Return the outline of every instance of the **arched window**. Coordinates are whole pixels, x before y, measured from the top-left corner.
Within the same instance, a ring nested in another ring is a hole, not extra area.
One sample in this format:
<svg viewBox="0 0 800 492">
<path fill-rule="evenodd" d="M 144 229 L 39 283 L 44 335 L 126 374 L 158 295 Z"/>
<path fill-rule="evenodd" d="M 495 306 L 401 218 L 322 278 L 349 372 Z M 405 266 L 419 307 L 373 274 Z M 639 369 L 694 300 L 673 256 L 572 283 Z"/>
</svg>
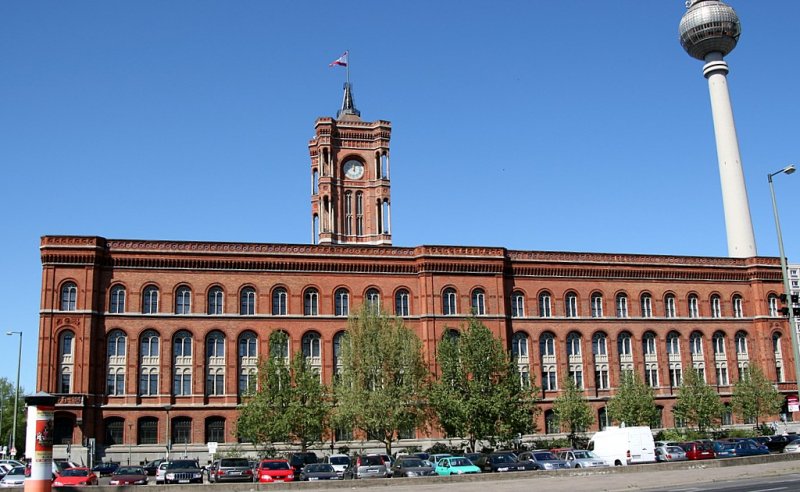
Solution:
<svg viewBox="0 0 800 492">
<path fill-rule="evenodd" d="M 364 234 L 364 215 L 363 192 L 357 192 L 356 195 L 356 235 L 360 236 Z"/>
<path fill-rule="evenodd" d="M 541 378 L 543 391 L 557 391 L 557 367 L 555 349 L 555 338 L 553 334 L 546 332 L 541 335 L 539 340 L 541 361 L 542 365 L 542 376 Z"/>
<path fill-rule="evenodd" d="M 785 382 L 785 378 L 783 362 L 782 349 L 782 336 L 780 332 L 775 332 L 772 336 L 774 359 L 775 363 L 776 375 L 777 382 Z"/>
<path fill-rule="evenodd" d="M 334 292 L 335 314 L 337 316 L 349 316 L 349 291 L 344 288 L 339 288 Z"/>
<path fill-rule="evenodd" d="M 524 294 L 520 291 L 513 291 L 511 297 L 511 313 L 512 317 L 525 317 L 524 300 Z"/>
<path fill-rule="evenodd" d="M 665 316 L 668 318 L 674 318 L 677 316 L 676 307 L 676 302 L 674 294 L 667 294 L 664 299 L 665 307 Z"/>
<path fill-rule="evenodd" d="M 555 356 L 555 338 L 552 334 L 548 333 L 543 333 L 540 338 L 540 351 L 542 356 Z"/>
<path fill-rule="evenodd" d="M 126 344 L 127 339 L 125 333 L 120 330 L 114 330 L 109 333 L 107 342 L 107 384 L 106 391 L 109 396 L 123 395 L 125 391 Z"/>
<path fill-rule="evenodd" d="M 61 290 L 60 303 L 60 311 L 75 311 L 77 302 L 77 287 L 75 283 L 71 282 L 65 282 L 62 286 Z"/>
<path fill-rule="evenodd" d="M 626 294 L 621 293 L 616 295 L 616 314 L 618 318 L 628 318 L 628 299 Z"/>
<path fill-rule="evenodd" d="M 258 341 L 256 335 L 251 332 L 246 332 L 239 336 L 238 346 L 239 366 L 239 378 L 238 391 L 240 396 L 253 393 L 257 388 Z"/>
<path fill-rule="evenodd" d="M 190 333 L 186 331 L 180 331 L 173 337 L 173 394 L 176 396 L 188 396 L 192 394 L 192 337 Z"/>
<path fill-rule="evenodd" d="M 546 291 L 539 294 L 539 317 L 552 317 L 552 309 L 551 300 L 552 298 L 549 292 Z"/>
<path fill-rule="evenodd" d="M 159 350 L 159 336 L 154 330 L 147 330 L 140 336 L 139 359 L 139 394 L 142 396 L 158 396 L 159 390 L 160 357 Z"/>
<path fill-rule="evenodd" d="M 207 336 L 206 343 L 206 366 L 207 370 L 206 377 L 206 394 L 212 396 L 225 394 L 224 382 L 225 368 L 225 337 L 220 331 L 214 331 Z"/>
<path fill-rule="evenodd" d="M 345 191 L 345 198 L 344 203 L 345 211 L 344 234 L 348 236 L 352 235 L 353 211 L 353 196 L 352 191 Z"/>
<path fill-rule="evenodd" d="M 379 313 L 381 308 L 380 297 L 379 291 L 375 288 L 371 288 L 366 291 L 365 298 L 366 304 L 369 310 L 374 313 Z"/>
<path fill-rule="evenodd" d="M 191 289 L 187 286 L 181 286 L 176 290 L 175 299 L 175 314 L 190 314 L 191 310 Z"/>
<path fill-rule="evenodd" d="M 287 313 L 288 295 L 286 289 L 280 287 L 273 289 L 272 300 L 272 315 L 286 315 Z"/>
<path fill-rule="evenodd" d="M 105 440 L 104 444 L 108 446 L 115 445 L 124 444 L 124 419 L 119 417 L 111 417 L 104 420 L 105 433 Z"/>
<path fill-rule="evenodd" d="M 591 308 L 592 318 L 598 318 L 603 317 L 603 299 L 602 294 L 598 293 L 593 293 L 591 296 Z"/>
<path fill-rule="evenodd" d="M 719 355 L 724 356 L 726 352 L 725 347 L 725 337 L 724 333 L 720 332 L 715 332 L 712 338 L 714 352 L 715 356 Z"/>
<path fill-rule="evenodd" d="M 218 315 L 223 314 L 224 310 L 224 303 L 223 290 L 220 286 L 215 286 L 210 288 L 208 292 L 207 310 L 207 314 L 212 315 Z"/>
<path fill-rule="evenodd" d="M 334 374 L 337 378 L 341 374 L 342 364 L 342 345 L 345 334 L 345 331 L 339 331 L 334 335 L 333 340 L 333 356 Z"/>
<path fill-rule="evenodd" d="M 653 316 L 652 309 L 652 298 L 650 294 L 645 293 L 641 295 L 640 301 L 641 307 L 641 316 L 644 318 L 649 318 Z"/>
<path fill-rule="evenodd" d="M 142 445 L 155 445 L 158 441 L 158 420 L 153 417 L 142 417 L 137 422 L 137 444 Z"/>
<path fill-rule="evenodd" d="M 630 334 L 626 332 L 622 332 L 618 337 L 618 351 L 620 356 L 632 356 L 632 339 Z"/>
<path fill-rule="evenodd" d="M 593 355 L 598 356 L 607 356 L 607 338 L 604 333 L 600 332 L 595 334 L 592 339 L 592 345 Z"/>
<path fill-rule="evenodd" d="M 694 331 L 690 336 L 690 351 L 693 358 L 702 358 L 703 354 L 703 337 L 700 332 Z"/>
<path fill-rule="evenodd" d="M 445 288 L 442 294 L 443 314 L 446 315 L 457 315 L 457 295 L 455 289 L 451 288 Z"/>
<path fill-rule="evenodd" d="M 565 311 L 566 317 L 578 317 L 577 293 L 572 292 L 568 292 L 565 297 Z"/>
<path fill-rule="evenodd" d="M 410 305 L 409 300 L 410 296 L 408 290 L 404 289 L 401 289 L 396 292 L 395 297 L 395 315 L 401 317 L 410 315 Z"/>
<path fill-rule="evenodd" d="M 473 315 L 486 315 L 485 302 L 485 293 L 483 289 L 477 288 L 473 290 L 471 297 L 471 309 Z"/>
<path fill-rule="evenodd" d="M 720 318 L 722 315 L 721 300 L 720 296 L 715 294 L 711 296 L 710 303 L 711 301 L 711 314 L 712 318 Z"/>
<path fill-rule="evenodd" d="M 768 297 L 768 311 L 770 317 L 775 317 L 779 316 L 778 297 L 774 294 L 770 294 Z"/>
<path fill-rule="evenodd" d="M 304 293 L 304 316 L 314 316 L 318 315 L 318 308 L 319 294 L 315 288 L 308 288 Z"/>
<path fill-rule="evenodd" d="M 205 442 L 217 442 L 222 443 L 226 442 L 224 428 L 225 430 L 225 417 L 208 417 L 205 422 Z"/>
<path fill-rule="evenodd" d="M 512 339 L 512 358 L 516 359 L 528 357 L 528 335 L 524 332 L 514 332 Z"/>
<path fill-rule="evenodd" d="M 610 421 L 606 407 L 603 407 L 598 410 L 598 426 L 599 430 L 603 430 L 607 427 L 611 425 L 611 421 Z"/>
<path fill-rule="evenodd" d="M 772 336 L 773 348 L 774 353 L 776 357 L 782 357 L 782 334 L 778 332 L 774 332 Z"/>
<path fill-rule="evenodd" d="M 191 430 L 192 424 L 192 419 L 188 417 L 176 417 L 172 419 L 172 431 L 171 435 L 173 444 L 187 444 L 192 442 L 192 434 Z"/>
<path fill-rule="evenodd" d="M 159 291 L 157 287 L 152 285 L 144 288 L 143 292 L 142 301 L 142 314 L 153 314 L 158 313 Z"/>
<path fill-rule="evenodd" d="M 738 331 L 735 336 L 735 342 L 737 354 L 738 355 L 748 356 L 748 352 L 747 333 L 743 331 Z"/>
<path fill-rule="evenodd" d="M 669 355 L 680 356 L 680 340 L 679 335 L 675 332 L 670 332 L 667 336 L 667 354 Z"/>
<path fill-rule="evenodd" d="M 568 357 L 582 357 L 581 340 L 581 335 L 575 332 L 573 332 L 568 335 L 567 340 L 567 353 Z"/>
<path fill-rule="evenodd" d="M 256 307 L 256 290 L 252 287 L 244 287 L 240 292 L 240 315 L 254 315 Z"/>
<path fill-rule="evenodd" d="M 744 316 L 743 309 L 743 300 L 742 296 L 738 295 L 734 295 L 732 299 L 733 310 L 733 314 L 735 318 L 741 318 Z"/>
<path fill-rule="evenodd" d="M 125 313 L 126 291 L 124 286 L 120 285 L 116 285 L 111 288 L 110 295 L 110 300 L 109 313 Z"/>
<path fill-rule="evenodd" d="M 73 388 L 72 379 L 74 364 L 74 333 L 68 330 L 61 333 L 59 337 L 59 370 L 58 393 L 71 393 Z"/>
<path fill-rule="evenodd" d="M 546 410 L 544 414 L 545 424 L 545 434 L 555 434 L 560 433 L 560 428 L 558 424 L 553 410 Z"/>
<path fill-rule="evenodd" d="M 656 341 L 656 336 L 651 332 L 647 332 L 643 337 L 643 351 L 646 356 L 657 356 Z"/>
<path fill-rule="evenodd" d="M 321 338 L 318 332 L 308 332 L 302 336 L 302 351 L 311 366 L 319 366 L 321 363 Z"/>
<path fill-rule="evenodd" d="M 289 359 L 289 352 L 290 340 L 288 334 L 285 332 L 280 330 L 272 333 L 269 339 L 269 344 L 270 357 L 282 359 L 288 363 Z"/>
<path fill-rule="evenodd" d="M 688 298 L 689 318 L 699 318 L 699 303 L 698 296 L 694 294 L 690 294 Z"/>
</svg>

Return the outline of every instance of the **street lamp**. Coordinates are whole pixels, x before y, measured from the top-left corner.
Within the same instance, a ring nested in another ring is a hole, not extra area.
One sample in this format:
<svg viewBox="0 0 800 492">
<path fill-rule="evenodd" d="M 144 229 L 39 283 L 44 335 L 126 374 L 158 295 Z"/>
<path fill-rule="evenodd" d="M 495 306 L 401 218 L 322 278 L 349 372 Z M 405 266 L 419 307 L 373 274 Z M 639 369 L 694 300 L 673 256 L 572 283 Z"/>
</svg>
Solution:
<svg viewBox="0 0 800 492">
<path fill-rule="evenodd" d="M 775 172 L 768 174 L 768 180 L 770 188 L 774 217 L 778 239 L 779 252 L 785 295 L 787 296 L 788 312 L 788 317 L 794 361 L 795 375 L 798 393 L 798 400 L 800 400 L 800 348 L 798 347 L 797 328 L 791 296 L 791 291 L 784 248 L 773 182 L 772 177 L 782 173 L 789 175 L 796 171 L 795 165 L 789 165 Z"/>
<path fill-rule="evenodd" d="M 21 360 L 22 342 L 22 331 L 9 331 L 5 334 L 8 336 L 18 334 L 19 338 L 18 361 L 17 372 L 16 389 L 14 401 L 14 411 L 12 427 L 12 446 L 11 450 L 16 451 L 16 435 L 17 424 L 18 402 L 19 393 L 20 373 Z M 16 456 L 16 452 L 12 453 Z"/>
<path fill-rule="evenodd" d="M 128 423 L 127 425 L 129 430 L 128 441 L 129 441 L 128 452 L 128 465 L 132 464 L 131 463 L 131 449 L 132 445 L 131 441 L 133 436 L 132 431 L 133 424 L 132 423 Z"/>
<path fill-rule="evenodd" d="M 166 412 L 166 435 L 167 439 L 166 448 L 166 458 L 168 462 L 171 449 L 171 438 L 170 433 L 171 433 L 170 410 L 172 409 L 172 405 L 167 405 L 163 406 Z"/>
</svg>

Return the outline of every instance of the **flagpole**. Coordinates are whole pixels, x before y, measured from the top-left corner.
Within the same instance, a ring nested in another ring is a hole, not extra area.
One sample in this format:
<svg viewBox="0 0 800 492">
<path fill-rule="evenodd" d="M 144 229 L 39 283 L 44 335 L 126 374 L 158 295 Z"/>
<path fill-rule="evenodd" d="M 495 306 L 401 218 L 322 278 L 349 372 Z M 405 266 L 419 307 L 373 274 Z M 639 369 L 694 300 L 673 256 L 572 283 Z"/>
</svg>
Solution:
<svg viewBox="0 0 800 492">
<path fill-rule="evenodd" d="M 345 52 L 347 53 L 346 64 L 346 80 L 348 87 L 350 84 L 350 79 L 349 75 L 350 69 L 350 60 L 349 49 Z"/>
</svg>

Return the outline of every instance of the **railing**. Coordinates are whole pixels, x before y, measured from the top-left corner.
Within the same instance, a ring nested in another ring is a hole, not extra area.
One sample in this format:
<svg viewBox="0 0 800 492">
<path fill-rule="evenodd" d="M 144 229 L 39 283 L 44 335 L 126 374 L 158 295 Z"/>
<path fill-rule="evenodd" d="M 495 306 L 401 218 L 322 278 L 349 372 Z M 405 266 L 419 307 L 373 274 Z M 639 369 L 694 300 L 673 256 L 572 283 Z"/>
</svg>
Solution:
<svg viewBox="0 0 800 492">
<path fill-rule="evenodd" d="M 542 364 L 555 364 L 556 362 L 556 356 L 554 355 L 542 355 Z"/>
<path fill-rule="evenodd" d="M 570 364 L 582 364 L 582 356 L 580 355 L 568 355 L 568 360 Z"/>
<path fill-rule="evenodd" d="M 727 358 L 725 353 L 715 353 L 714 357 L 715 361 L 727 361 Z"/>
<path fill-rule="evenodd" d="M 668 356 L 668 361 L 671 363 L 680 363 L 681 361 L 681 357 L 680 353 L 669 353 Z"/>
<path fill-rule="evenodd" d="M 658 354 L 644 354 L 644 359 L 646 363 L 656 363 L 658 362 L 657 355 Z"/>
<path fill-rule="evenodd" d="M 620 354 L 619 357 L 619 362 L 622 363 L 633 363 L 633 355 L 631 354 Z"/>
<path fill-rule="evenodd" d="M 606 354 L 595 354 L 594 357 L 595 364 L 607 364 L 608 362 L 608 355 Z"/>
</svg>

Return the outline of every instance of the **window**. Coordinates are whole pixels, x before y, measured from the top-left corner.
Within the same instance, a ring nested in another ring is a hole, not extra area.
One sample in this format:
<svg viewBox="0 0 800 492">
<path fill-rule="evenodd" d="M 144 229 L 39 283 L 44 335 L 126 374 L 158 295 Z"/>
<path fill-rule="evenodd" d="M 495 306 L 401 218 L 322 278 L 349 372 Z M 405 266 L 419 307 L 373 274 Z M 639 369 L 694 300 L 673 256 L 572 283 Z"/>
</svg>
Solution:
<svg viewBox="0 0 800 492">
<path fill-rule="evenodd" d="M 206 395 L 223 395 L 225 392 L 224 386 L 225 362 L 225 336 L 220 332 L 216 331 L 209 334 L 206 340 L 206 366 L 207 370 L 206 377 Z"/>
<path fill-rule="evenodd" d="M 172 422 L 172 431 L 171 436 L 173 444 L 184 444 L 192 442 L 191 439 L 191 419 L 187 417 L 175 417 Z"/>
<path fill-rule="evenodd" d="M 652 298 L 650 294 L 642 294 L 640 301 L 641 305 L 641 316 L 644 318 L 648 318 L 652 317 Z"/>
<path fill-rule="evenodd" d="M 596 333 L 593 337 L 592 343 L 593 355 L 598 356 L 603 356 L 607 355 L 607 336 L 603 333 Z"/>
<path fill-rule="evenodd" d="M 611 421 L 607 412 L 606 407 L 603 407 L 598 410 L 598 422 L 599 430 L 603 430 L 607 427 L 611 425 Z"/>
<path fill-rule="evenodd" d="M 550 292 L 543 292 L 539 294 L 539 317 L 552 317 L 551 297 Z"/>
<path fill-rule="evenodd" d="M 618 351 L 620 356 L 632 356 L 632 350 L 631 335 L 627 332 L 619 335 L 618 340 Z"/>
<path fill-rule="evenodd" d="M 474 289 L 472 293 L 471 300 L 471 306 L 472 314 L 477 315 L 486 315 L 485 302 L 485 292 L 481 289 Z"/>
<path fill-rule="evenodd" d="M 304 316 L 314 316 L 318 315 L 318 300 L 319 296 L 317 290 L 313 288 L 310 288 L 305 291 L 304 296 Z"/>
<path fill-rule="evenodd" d="M 336 316 L 349 316 L 349 293 L 347 289 L 343 288 L 340 288 L 335 291 L 334 296 L 335 309 L 334 311 Z"/>
<path fill-rule="evenodd" d="M 568 357 L 579 357 L 582 355 L 581 344 L 581 338 L 579 334 L 573 332 L 568 335 L 567 340 L 567 353 Z"/>
<path fill-rule="evenodd" d="M 716 372 L 717 384 L 720 386 L 729 386 L 729 381 L 727 367 L 723 365 L 718 365 L 716 368 Z"/>
<path fill-rule="evenodd" d="M 676 313 L 676 305 L 675 296 L 672 294 L 667 294 L 664 301 L 665 303 L 665 316 L 668 318 L 675 318 L 677 314 Z"/>
<path fill-rule="evenodd" d="M 345 210 L 344 235 L 352 235 L 353 209 L 353 199 L 351 190 L 350 191 L 345 192 Z"/>
<path fill-rule="evenodd" d="M 368 309 L 372 312 L 377 314 L 381 311 L 380 292 L 375 288 L 371 288 L 366 291 L 365 299 Z"/>
<path fill-rule="evenodd" d="M 218 286 L 215 286 L 208 290 L 207 314 L 212 315 L 218 315 L 223 314 L 224 310 L 223 311 L 224 305 L 223 292 L 222 288 Z"/>
<path fill-rule="evenodd" d="M 443 315 L 457 315 L 457 295 L 455 289 L 451 288 L 446 288 L 443 292 L 442 296 L 443 310 Z"/>
<path fill-rule="evenodd" d="M 257 388 L 257 366 L 258 362 L 257 339 L 256 335 L 251 332 L 246 332 L 240 336 L 238 344 L 239 368 L 239 380 L 238 391 L 240 396 L 253 393 Z"/>
<path fill-rule="evenodd" d="M 568 376 L 572 379 L 577 389 L 583 389 L 584 386 L 583 381 L 583 375 L 582 366 L 578 364 L 571 364 L 569 367 Z"/>
<path fill-rule="evenodd" d="M 65 331 L 60 335 L 59 346 L 59 359 L 60 361 L 59 368 L 58 393 L 70 393 L 72 389 L 72 378 L 74 363 L 74 333 L 71 331 Z"/>
<path fill-rule="evenodd" d="M 680 349 L 679 336 L 676 332 L 672 332 L 667 335 L 667 354 L 671 355 L 680 356 Z"/>
<path fill-rule="evenodd" d="M 555 356 L 555 339 L 553 335 L 549 333 L 543 333 L 540 339 L 540 352 L 543 357 L 550 356 Z"/>
<path fill-rule="evenodd" d="M 747 335 L 744 331 L 738 331 L 735 336 L 735 343 L 736 347 L 737 355 L 744 356 L 748 356 Z"/>
<path fill-rule="evenodd" d="M 363 208 L 364 210 L 363 201 L 363 192 L 356 192 L 356 235 L 360 236 L 363 235 L 364 226 Z"/>
<path fill-rule="evenodd" d="M 656 343 L 656 338 L 654 334 L 649 332 L 644 335 L 643 340 L 643 351 L 646 356 L 657 356 Z"/>
<path fill-rule="evenodd" d="M 250 287 L 246 287 L 241 290 L 240 295 L 240 315 L 255 315 L 256 297 L 256 292 L 254 288 Z"/>
<path fill-rule="evenodd" d="M 175 336 L 173 340 L 173 394 L 176 396 L 188 396 L 192 394 L 192 339 L 191 334 L 185 331 L 180 331 Z"/>
<path fill-rule="evenodd" d="M 618 294 L 616 298 L 616 314 L 618 318 L 628 318 L 628 300 L 627 295 L 623 294 Z"/>
<path fill-rule="evenodd" d="M 109 396 L 125 395 L 125 373 L 126 351 L 126 336 L 121 330 L 114 330 L 109 333 L 107 344 L 107 386 L 106 391 Z"/>
<path fill-rule="evenodd" d="M 410 295 L 408 291 L 404 289 L 401 289 L 396 292 L 395 297 L 395 315 L 401 317 L 410 315 L 409 300 Z"/>
<path fill-rule="evenodd" d="M 671 364 L 669 373 L 670 385 L 672 387 L 678 387 L 682 385 L 682 370 L 681 366 L 676 364 Z"/>
<path fill-rule="evenodd" d="M 270 357 L 283 359 L 288 362 L 289 358 L 289 337 L 287 333 L 282 331 L 275 331 L 270 336 L 269 340 L 270 344 L 269 348 L 270 352 Z"/>
<path fill-rule="evenodd" d="M 157 287 L 153 286 L 146 286 L 143 292 L 142 314 L 153 314 L 158 313 L 158 309 L 159 291 Z"/>
<path fill-rule="evenodd" d="M 159 370 L 160 366 L 159 343 L 159 338 L 157 333 L 152 330 L 147 330 L 140 336 L 139 359 L 139 394 L 142 396 L 154 396 L 158 395 L 159 389 Z"/>
<path fill-rule="evenodd" d="M 603 299 L 601 293 L 595 293 L 591 295 L 591 309 L 592 317 L 595 318 L 603 317 Z"/>
<path fill-rule="evenodd" d="M 720 296 L 716 295 L 712 295 L 711 300 L 711 314 L 712 318 L 720 318 L 722 315 L 721 305 L 721 301 Z"/>
<path fill-rule="evenodd" d="M 191 310 L 191 289 L 187 286 L 181 286 L 176 290 L 175 303 L 175 314 L 190 314 Z"/>
<path fill-rule="evenodd" d="M 222 417 L 210 417 L 206 419 L 205 428 L 205 442 L 216 442 L 225 443 L 225 435 L 224 431 L 225 425 L 225 419 Z"/>
<path fill-rule="evenodd" d="M 110 306 L 109 313 L 125 313 L 126 288 L 121 285 L 116 285 L 112 287 L 110 295 Z"/>
<path fill-rule="evenodd" d="M 659 386 L 658 369 L 657 364 L 651 364 L 645 364 L 645 383 L 649 386 L 655 388 Z"/>
<path fill-rule="evenodd" d="M 158 419 L 151 417 L 143 417 L 138 420 L 137 427 L 137 443 L 141 445 L 153 445 L 158 443 Z"/>
<path fill-rule="evenodd" d="M 577 295 L 573 292 L 568 292 L 565 298 L 565 311 L 566 317 L 578 317 Z"/>
<path fill-rule="evenodd" d="M 335 334 L 333 338 L 333 363 L 334 375 L 338 377 L 340 375 L 342 367 L 342 362 L 341 358 L 342 354 L 342 343 L 346 332 L 340 331 Z"/>
<path fill-rule="evenodd" d="M 703 353 L 702 334 L 698 332 L 693 332 L 690 336 L 690 351 L 692 356 L 702 358 Z"/>
<path fill-rule="evenodd" d="M 773 350 L 776 357 L 782 357 L 782 346 L 781 341 L 782 337 L 781 333 L 776 332 L 772 334 Z"/>
<path fill-rule="evenodd" d="M 725 338 L 724 334 L 720 332 L 717 332 L 713 335 L 712 339 L 714 351 L 715 356 L 724 356 L 726 352 L 725 349 Z"/>
<path fill-rule="evenodd" d="M 67 282 L 62 285 L 61 291 L 60 306 L 60 311 L 76 311 L 77 287 L 75 283 L 71 282 Z"/>
<path fill-rule="evenodd" d="M 689 315 L 690 318 L 699 318 L 699 304 L 698 297 L 693 294 L 688 297 Z"/>
<path fill-rule="evenodd" d="M 120 418 L 110 418 L 105 420 L 105 445 L 109 446 L 117 444 L 124 444 L 124 420 Z"/>
<path fill-rule="evenodd" d="M 526 333 L 522 332 L 515 332 L 512 338 L 512 358 L 516 359 L 528 357 L 528 337 Z"/>
<path fill-rule="evenodd" d="M 525 317 L 524 302 L 524 294 L 519 291 L 514 291 L 511 296 L 511 313 L 512 317 Z"/>
<path fill-rule="evenodd" d="M 545 421 L 545 434 L 553 434 L 560 433 L 560 428 L 555 417 L 555 414 L 553 410 L 546 410 L 544 415 Z"/>
<path fill-rule="evenodd" d="M 733 308 L 733 313 L 735 318 L 743 318 L 743 298 L 739 295 L 735 295 L 732 300 Z"/>
<path fill-rule="evenodd" d="M 775 317 L 779 316 L 778 312 L 778 297 L 774 294 L 770 294 L 768 297 L 768 309 L 770 317 Z"/>
<path fill-rule="evenodd" d="M 604 366 L 595 366 L 595 377 L 596 389 L 601 390 L 605 390 L 609 388 L 609 381 L 608 370 L 607 366 L 603 365 Z"/>
<path fill-rule="evenodd" d="M 303 354 L 312 366 L 320 364 L 321 354 L 321 338 L 319 334 L 315 332 L 310 332 L 303 335 L 302 342 L 302 352 Z"/>
<path fill-rule="evenodd" d="M 542 377 L 542 391 L 557 391 L 557 375 L 555 367 L 551 366 L 545 366 L 543 370 Z"/>
<path fill-rule="evenodd" d="M 273 290 L 272 299 L 272 315 L 287 315 L 287 307 L 288 295 L 286 289 L 279 287 Z"/>
</svg>

